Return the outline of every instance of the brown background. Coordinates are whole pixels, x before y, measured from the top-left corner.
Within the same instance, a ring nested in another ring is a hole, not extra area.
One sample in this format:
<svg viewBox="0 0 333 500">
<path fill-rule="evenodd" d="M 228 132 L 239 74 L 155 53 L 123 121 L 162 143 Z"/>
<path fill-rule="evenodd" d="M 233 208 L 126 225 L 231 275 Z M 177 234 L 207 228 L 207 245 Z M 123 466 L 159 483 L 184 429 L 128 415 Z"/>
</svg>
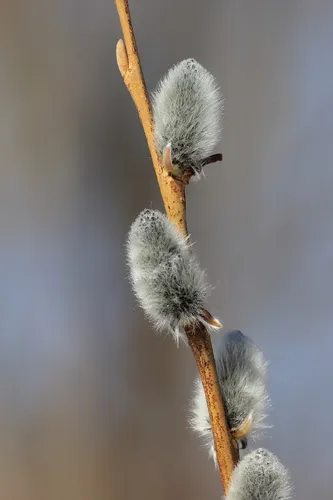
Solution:
<svg viewBox="0 0 333 500">
<path fill-rule="evenodd" d="M 170 339 L 156 338 L 136 306 L 124 270 L 124 244 L 128 227 L 139 211 L 147 206 L 162 206 L 144 137 L 135 109 L 119 75 L 113 50 L 121 32 L 112 0 L 2 0 L 0 16 L 0 385 L 0 498 L 4 500 L 185 500 L 220 499 L 219 478 L 200 443 L 192 435 L 185 420 L 195 367 L 187 349 L 176 349 Z M 271 438 L 263 442 L 291 468 L 298 500 L 331 500 L 333 491 L 333 452 L 330 434 L 333 408 L 332 365 L 333 146 L 333 3 L 328 1 L 200 0 L 132 0 L 132 12 L 148 87 L 152 91 L 159 77 L 174 63 L 186 57 L 194 57 L 215 74 L 226 98 L 222 164 L 207 168 L 207 178 L 188 189 L 188 221 L 197 252 L 215 287 L 210 306 L 229 328 L 240 328 L 261 345 L 270 363 L 270 389 L 273 405 Z"/>
</svg>

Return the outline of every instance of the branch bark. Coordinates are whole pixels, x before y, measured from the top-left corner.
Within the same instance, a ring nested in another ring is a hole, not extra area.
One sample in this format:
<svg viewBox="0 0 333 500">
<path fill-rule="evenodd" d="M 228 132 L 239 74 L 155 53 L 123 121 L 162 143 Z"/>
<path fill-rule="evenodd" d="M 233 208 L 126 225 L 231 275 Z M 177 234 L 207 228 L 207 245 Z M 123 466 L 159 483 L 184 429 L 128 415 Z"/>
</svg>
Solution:
<svg viewBox="0 0 333 500">
<path fill-rule="evenodd" d="M 165 208 L 167 215 L 176 225 L 183 235 L 187 237 L 185 183 L 175 179 L 163 168 L 161 159 L 155 147 L 154 138 L 152 111 L 142 71 L 128 4 L 128 0 L 115 0 L 119 16 L 124 39 L 118 41 L 116 49 L 117 63 L 125 84 L 136 106 L 145 133 Z M 210 416 L 218 466 L 225 493 L 227 493 L 233 469 L 238 459 L 238 449 L 235 445 L 228 428 L 224 407 L 218 382 L 211 340 L 206 328 L 201 324 L 196 324 L 186 331 L 187 337 L 199 370 L 205 393 Z"/>
</svg>

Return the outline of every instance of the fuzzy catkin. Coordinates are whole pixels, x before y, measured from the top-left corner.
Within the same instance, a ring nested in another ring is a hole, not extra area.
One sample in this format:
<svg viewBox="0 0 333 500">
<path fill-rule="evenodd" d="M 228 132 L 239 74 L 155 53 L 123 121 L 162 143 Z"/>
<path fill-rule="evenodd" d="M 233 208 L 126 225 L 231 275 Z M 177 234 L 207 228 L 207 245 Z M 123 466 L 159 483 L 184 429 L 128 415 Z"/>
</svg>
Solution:
<svg viewBox="0 0 333 500">
<path fill-rule="evenodd" d="M 163 214 L 156 210 L 146 210 L 140 213 L 132 225 L 128 235 L 127 248 L 128 260 L 132 285 L 139 302 L 146 314 L 159 330 L 163 329 L 171 332 L 178 343 L 181 337 L 185 341 L 184 327 L 196 321 L 202 321 L 201 315 L 204 311 L 204 302 L 209 290 L 204 271 L 202 271 L 195 257 L 187 245 L 187 241 L 180 233 L 174 224 Z"/>
<path fill-rule="evenodd" d="M 214 350 L 218 378 L 225 407 L 228 424 L 233 435 L 248 420 L 252 421 L 249 427 L 250 437 L 258 438 L 261 430 L 266 427 L 264 420 L 266 416 L 269 400 L 266 387 L 266 379 L 267 363 L 264 358 L 263 354 L 250 338 L 244 335 L 239 331 L 232 331 L 218 338 Z M 216 461 L 213 437 L 208 410 L 202 384 L 199 377 L 195 383 L 194 394 L 191 411 L 192 415 L 190 421 L 193 430 L 203 437 L 209 449 L 210 454 Z"/>
<path fill-rule="evenodd" d="M 159 84 L 152 97 L 155 128 L 155 141 L 158 151 L 162 155 L 164 148 L 170 143 L 171 149 L 172 163 L 182 169 L 192 168 L 195 174 L 200 174 L 202 167 L 202 161 L 211 154 L 214 147 L 220 139 L 220 124 L 222 116 L 223 107 L 217 84 L 213 76 L 194 59 L 187 59 L 173 66 Z"/>
<path fill-rule="evenodd" d="M 244 457 L 239 463 L 233 472 L 230 488 L 225 500 L 290 500 L 292 491 L 290 476 L 288 471 L 285 467 L 273 453 L 261 448 L 253 451 Z"/>
</svg>

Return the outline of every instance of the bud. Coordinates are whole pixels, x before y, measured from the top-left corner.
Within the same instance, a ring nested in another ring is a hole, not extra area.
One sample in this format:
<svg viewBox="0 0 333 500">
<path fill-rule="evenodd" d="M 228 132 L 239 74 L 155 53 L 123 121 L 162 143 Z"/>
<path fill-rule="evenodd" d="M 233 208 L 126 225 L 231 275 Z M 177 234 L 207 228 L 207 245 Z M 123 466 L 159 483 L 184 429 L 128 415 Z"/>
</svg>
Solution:
<svg viewBox="0 0 333 500">
<path fill-rule="evenodd" d="M 238 464 L 233 473 L 229 491 L 225 500 L 290 500 L 292 489 L 290 476 L 288 471 L 274 454 L 262 448 L 253 451 L 244 457 Z"/>
<path fill-rule="evenodd" d="M 204 164 L 210 162 L 206 160 L 220 139 L 220 124 L 223 108 L 217 84 L 213 76 L 194 59 L 187 59 L 175 65 L 162 80 L 153 94 L 153 110 L 155 126 L 155 141 L 157 149 L 161 156 L 166 156 L 164 148 L 170 148 L 172 165 L 175 171 L 183 172 L 191 168 L 194 174 L 200 174 Z"/>
<path fill-rule="evenodd" d="M 244 335 L 239 331 L 232 331 L 217 339 L 214 351 L 217 373 L 226 413 L 227 421 L 233 437 L 239 441 L 241 447 L 246 447 L 248 435 L 254 438 L 259 437 L 261 430 L 267 426 L 264 421 L 266 417 L 269 400 L 266 387 L 266 377 L 267 363 L 264 358 L 263 354 L 250 338 Z M 211 456 L 215 459 L 215 451 L 208 409 L 201 381 L 198 377 L 195 383 L 195 388 L 192 406 L 192 417 L 190 421 L 192 428 L 204 438 L 209 448 Z"/>
<path fill-rule="evenodd" d="M 188 326 L 198 321 L 216 327 L 223 326 L 205 310 L 204 303 L 210 288 L 206 281 L 205 272 L 201 270 L 196 258 L 187 244 L 187 240 L 183 237 L 174 224 L 164 215 L 158 211 L 145 209 L 137 218 L 132 225 L 128 235 L 127 250 L 132 286 L 141 306 L 157 328 L 171 332 L 178 344 L 180 338 L 186 340 L 184 329 Z"/>
</svg>

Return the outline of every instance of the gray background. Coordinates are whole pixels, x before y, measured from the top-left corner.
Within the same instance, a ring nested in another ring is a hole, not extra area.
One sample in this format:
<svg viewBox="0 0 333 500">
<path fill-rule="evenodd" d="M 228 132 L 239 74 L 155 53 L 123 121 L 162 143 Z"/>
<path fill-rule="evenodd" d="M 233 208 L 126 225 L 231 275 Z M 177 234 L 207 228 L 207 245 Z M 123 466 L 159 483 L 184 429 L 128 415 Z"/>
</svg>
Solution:
<svg viewBox="0 0 333 500">
<path fill-rule="evenodd" d="M 151 500 L 217 499 L 221 497 L 219 478 L 197 438 L 192 436 L 185 418 L 196 366 L 186 348 L 177 349 L 170 339 L 155 336 L 135 303 L 125 274 L 124 244 L 129 224 L 144 206 L 162 207 L 139 118 L 116 67 L 114 48 L 121 31 L 112 0 L 2 0 L 0 15 L 0 382 L 0 498 L 6 500 L 125 500 L 133 498 Z M 298 500 L 331 500 L 333 489 L 333 452 L 330 437 L 333 405 L 332 384 L 332 306 L 333 112 L 333 3 L 328 1 L 200 0 L 131 0 L 132 14 L 148 88 L 152 91 L 159 77 L 176 61 L 194 56 L 216 76 L 226 98 L 223 142 L 224 162 L 207 168 L 207 179 L 188 188 L 188 223 L 199 257 L 215 287 L 210 306 L 228 328 L 240 328 L 261 346 L 270 362 L 270 390 L 273 405 L 271 438 L 263 442 L 291 469 Z"/>
</svg>

